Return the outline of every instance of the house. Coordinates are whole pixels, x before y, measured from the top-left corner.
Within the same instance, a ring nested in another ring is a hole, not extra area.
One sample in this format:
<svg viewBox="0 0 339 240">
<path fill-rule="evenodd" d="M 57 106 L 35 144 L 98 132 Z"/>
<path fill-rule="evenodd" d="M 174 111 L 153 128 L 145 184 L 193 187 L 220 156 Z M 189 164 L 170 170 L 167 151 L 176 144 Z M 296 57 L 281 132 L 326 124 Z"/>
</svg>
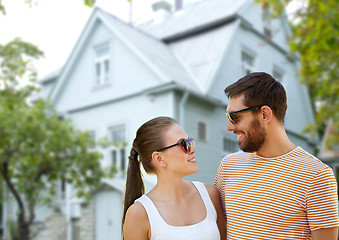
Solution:
<svg viewBox="0 0 339 240">
<path fill-rule="evenodd" d="M 72 119 L 74 124 L 80 129 L 91 131 L 93 137 L 97 139 L 107 135 L 114 141 L 126 140 L 127 146 L 113 147 L 103 150 L 102 168 L 115 164 L 120 170 L 119 174 L 113 179 L 104 180 L 101 188 L 93 194 L 93 198 L 89 203 L 72 196 L 72 187 L 60 188 L 60 195 L 55 201 L 57 211 L 42 207 L 37 210 L 37 224 L 58 221 L 61 231 L 69 239 L 94 240 L 121 239 L 121 226 L 122 204 L 128 155 L 136 131 L 141 124 L 150 119 L 159 116 L 169 116 L 175 118 L 196 142 L 196 157 L 200 172 L 187 178 L 212 183 L 220 161 L 225 154 L 238 151 L 236 136 L 226 131 L 227 120 L 225 116 L 225 110 L 228 100 L 224 93 L 224 88 L 246 74 L 255 71 L 264 71 L 270 73 L 286 87 L 288 98 L 288 108 L 285 124 L 288 136 L 297 145 L 312 153 L 316 143 L 300 132 L 308 123 L 313 121 L 313 114 L 307 89 L 298 82 L 299 60 L 289 52 L 288 41 L 291 31 L 286 18 L 270 19 L 269 14 L 251 0 L 207 0 L 185 5 L 176 0 L 175 11 L 171 10 L 174 3 L 161 0 L 153 3 L 154 19 L 141 25 L 133 26 L 120 20 L 101 9 L 95 8 L 64 66 L 40 80 L 43 96 L 50 99 L 61 115 Z M 45 238 L 39 233 L 35 239 L 56 239 L 54 231 L 41 227 L 45 231 Z M 146 190 L 154 186 L 155 177 L 144 175 Z"/>
</svg>

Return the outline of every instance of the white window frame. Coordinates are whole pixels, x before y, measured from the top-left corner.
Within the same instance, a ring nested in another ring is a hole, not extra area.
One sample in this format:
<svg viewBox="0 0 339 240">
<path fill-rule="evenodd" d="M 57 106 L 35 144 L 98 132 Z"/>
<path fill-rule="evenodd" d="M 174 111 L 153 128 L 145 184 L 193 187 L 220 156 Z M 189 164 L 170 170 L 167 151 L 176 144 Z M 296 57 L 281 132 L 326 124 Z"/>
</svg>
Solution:
<svg viewBox="0 0 339 240">
<path fill-rule="evenodd" d="M 106 43 L 94 47 L 93 50 L 93 85 L 96 86 L 101 86 L 109 84 L 111 82 L 112 70 L 112 62 L 111 45 L 110 43 Z M 101 50 L 105 50 L 103 49 L 108 48 L 107 53 L 100 55 L 97 53 Z M 99 66 L 100 75 L 98 79 L 97 72 L 97 66 Z M 108 67 L 108 72 L 109 73 L 105 74 L 106 70 L 105 71 L 107 65 Z"/>
<path fill-rule="evenodd" d="M 109 138 L 111 142 L 112 140 L 112 145 L 109 149 L 109 155 L 110 165 L 114 164 L 113 154 L 115 153 L 116 169 L 124 175 L 127 170 L 127 156 L 126 127 L 125 125 L 117 125 L 109 128 L 108 133 L 109 131 Z M 121 138 L 117 140 L 112 138 L 112 131 L 120 131 L 123 130 L 123 135 Z"/>
<path fill-rule="evenodd" d="M 250 51 L 247 49 L 242 48 L 241 51 L 241 59 L 243 74 L 246 75 L 250 73 L 254 72 L 255 63 L 256 59 L 256 55 L 251 51 Z M 251 58 L 251 61 L 248 61 L 248 58 Z"/>
</svg>

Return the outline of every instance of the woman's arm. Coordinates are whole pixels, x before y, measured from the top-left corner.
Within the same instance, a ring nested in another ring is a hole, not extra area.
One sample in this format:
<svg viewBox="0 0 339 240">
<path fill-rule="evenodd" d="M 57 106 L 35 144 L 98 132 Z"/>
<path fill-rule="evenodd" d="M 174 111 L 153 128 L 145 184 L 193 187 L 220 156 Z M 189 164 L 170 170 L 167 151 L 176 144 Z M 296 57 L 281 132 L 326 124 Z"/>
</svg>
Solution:
<svg viewBox="0 0 339 240">
<path fill-rule="evenodd" d="M 151 235 L 150 225 L 146 211 L 140 202 L 136 202 L 127 209 L 126 215 L 124 224 L 123 229 L 124 240 L 149 240 Z"/>
<path fill-rule="evenodd" d="M 217 188 L 213 185 L 205 183 L 205 185 L 212 201 L 214 206 L 217 213 L 217 223 L 219 230 L 220 234 L 220 238 L 221 240 L 225 240 L 226 238 L 226 223 L 224 215 L 224 212 L 222 207 L 220 197 Z"/>
</svg>

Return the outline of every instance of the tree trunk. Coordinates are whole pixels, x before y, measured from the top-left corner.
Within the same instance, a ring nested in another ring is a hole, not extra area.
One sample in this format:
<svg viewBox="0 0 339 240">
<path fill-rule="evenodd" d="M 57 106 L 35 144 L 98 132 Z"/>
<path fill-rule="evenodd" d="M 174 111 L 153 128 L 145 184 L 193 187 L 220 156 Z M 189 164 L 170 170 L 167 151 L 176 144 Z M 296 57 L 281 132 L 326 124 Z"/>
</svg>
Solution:
<svg viewBox="0 0 339 240">
<path fill-rule="evenodd" d="M 18 231 L 19 239 L 17 240 L 30 240 L 30 224 L 29 224 L 23 219 L 19 215 L 17 223 L 18 225 Z"/>
</svg>

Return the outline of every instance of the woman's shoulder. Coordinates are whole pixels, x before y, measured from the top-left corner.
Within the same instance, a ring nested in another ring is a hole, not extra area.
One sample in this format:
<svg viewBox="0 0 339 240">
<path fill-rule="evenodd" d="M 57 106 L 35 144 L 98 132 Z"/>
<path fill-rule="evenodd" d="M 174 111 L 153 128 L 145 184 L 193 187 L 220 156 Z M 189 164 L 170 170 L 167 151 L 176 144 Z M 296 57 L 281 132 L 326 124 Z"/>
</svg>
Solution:
<svg viewBox="0 0 339 240">
<path fill-rule="evenodd" d="M 131 205 L 128 209 L 126 213 L 126 219 L 129 216 L 133 218 L 134 219 L 147 219 L 147 213 L 143 205 L 138 201 L 137 201 Z"/>
<path fill-rule="evenodd" d="M 147 236 L 149 235 L 150 231 L 150 227 L 146 210 L 140 202 L 137 201 L 129 207 L 126 213 L 126 216 L 124 226 L 124 235 L 125 239 L 148 239 Z"/>
</svg>

